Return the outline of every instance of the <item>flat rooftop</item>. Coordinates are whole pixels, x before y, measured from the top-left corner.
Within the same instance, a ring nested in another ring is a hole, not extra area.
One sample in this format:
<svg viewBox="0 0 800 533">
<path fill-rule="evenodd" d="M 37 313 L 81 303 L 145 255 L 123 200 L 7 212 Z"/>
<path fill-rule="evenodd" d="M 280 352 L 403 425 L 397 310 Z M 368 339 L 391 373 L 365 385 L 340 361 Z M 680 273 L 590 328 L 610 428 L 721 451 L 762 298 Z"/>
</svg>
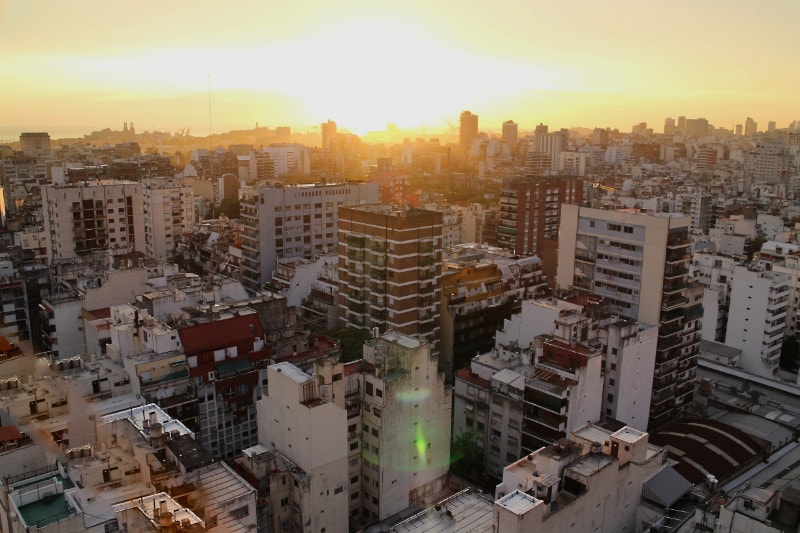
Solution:
<svg viewBox="0 0 800 533">
<path fill-rule="evenodd" d="M 496 504 L 504 508 L 517 515 L 522 515 L 533 509 L 537 503 L 543 503 L 542 500 L 538 500 L 534 497 L 526 493 L 516 490 L 497 500 Z"/>
<path fill-rule="evenodd" d="M 392 526 L 390 532 L 471 532 L 475 533 L 492 532 L 493 504 L 491 499 L 468 489 L 466 489 Z"/>
</svg>

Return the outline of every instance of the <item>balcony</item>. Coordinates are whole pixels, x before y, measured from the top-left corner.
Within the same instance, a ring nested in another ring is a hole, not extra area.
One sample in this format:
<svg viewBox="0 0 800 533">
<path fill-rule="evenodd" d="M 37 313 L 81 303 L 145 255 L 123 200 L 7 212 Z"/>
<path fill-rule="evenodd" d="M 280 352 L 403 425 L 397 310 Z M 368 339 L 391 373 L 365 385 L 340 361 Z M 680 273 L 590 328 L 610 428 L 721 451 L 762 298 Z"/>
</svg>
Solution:
<svg viewBox="0 0 800 533">
<path fill-rule="evenodd" d="M 678 295 L 680 296 L 662 299 L 661 310 L 664 311 L 670 311 L 682 307 L 688 303 L 688 299 L 684 296 Z"/>
</svg>

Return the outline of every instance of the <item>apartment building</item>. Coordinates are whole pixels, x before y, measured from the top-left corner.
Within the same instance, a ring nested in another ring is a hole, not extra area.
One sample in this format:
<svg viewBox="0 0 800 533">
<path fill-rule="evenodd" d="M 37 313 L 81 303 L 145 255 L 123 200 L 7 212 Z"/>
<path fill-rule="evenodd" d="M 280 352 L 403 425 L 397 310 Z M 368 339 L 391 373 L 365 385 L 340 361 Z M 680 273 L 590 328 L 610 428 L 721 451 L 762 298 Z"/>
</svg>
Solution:
<svg viewBox="0 0 800 533">
<path fill-rule="evenodd" d="M 493 521 L 493 531 L 513 533 L 544 530 L 555 531 L 568 531 L 631 532 L 640 530 L 639 505 L 644 494 L 652 495 L 666 492 L 656 484 L 653 489 L 647 482 L 666 469 L 666 450 L 649 444 L 649 434 L 628 427 L 612 432 L 589 423 L 575 431 L 572 440 L 564 440 L 535 451 L 504 468 L 501 483 L 496 487 Z M 680 477 L 670 476 L 676 479 L 671 489 L 688 491 L 690 484 Z"/>
<path fill-rule="evenodd" d="M 557 284 L 562 289 L 577 287 L 601 296 L 610 303 L 612 312 L 623 318 L 634 320 L 650 326 L 659 326 L 659 336 L 650 407 L 650 427 L 658 426 L 682 412 L 692 399 L 696 364 L 700 338 L 703 292 L 702 287 L 690 284 L 689 269 L 691 242 L 688 235 L 690 224 L 689 217 L 664 214 L 646 214 L 631 210 L 608 211 L 564 204 L 559 233 Z"/>
<path fill-rule="evenodd" d="M 256 411 L 256 400 L 261 396 L 266 385 L 266 367 L 269 363 L 269 350 L 265 343 L 265 333 L 257 314 L 244 312 L 237 316 L 177 329 L 197 398 L 198 442 L 214 456 L 232 458 L 242 449 L 257 444 Z"/>
<path fill-rule="evenodd" d="M 270 489 L 268 499 L 272 530 L 317 533 L 323 531 L 348 531 L 349 490 L 347 435 L 347 414 L 344 408 L 344 384 L 340 365 L 334 365 L 326 380 L 318 375 L 313 377 L 287 362 L 268 366 L 269 393 L 258 402 L 258 441 L 265 450 L 278 455 L 271 459 L 283 464 L 283 458 L 289 462 L 274 473 L 265 473 Z"/>
<path fill-rule="evenodd" d="M 790 292 L 789 277 L 785 274 L 752 267 L 736 266 L 732 276 L 730 306 L 735 311 L 729 313 L 725 344 L 742 350 L 741 361 L 742 368 L 750 373 L 771 378 L 779 365 L 787 318 Z"/>
<path fill-rule="evenodd" d="M 553 240 L 557 238 L 562 204 L 580 204 L 583 200 L 583 180 L 575 177 L 546 177 L 536 176 L 520 178 L 504 178 L 502 187 L 500 202 L 500 212 L 497 230 L 497 245 L 521 255 L 532 254 L 542 257 L 545 239 Z"/>
<path fill-rule="evenodd" d="M 348 183 L 333 185 L 320 184 L 282 187 L 260 186 L 253 195 L 243 197 L 240 222 L 242 226 L 242 271 L 243 283 L 248 289 L 255 290 L 270 280 L 277 258 L 303 257 L 308 259 L 336 249 L 339 212 L 340 207 L 378 202 L 378 187 L 376 183 Z"/>
<path fill-rule="evenodd" d="M 114 255 L 145 251 L 145 223 L 142 184 L 130 181 L 115 181 L 106 180 L 68 185 L 49 185 L 42 188 L 44 231 L 48 239 L 47 258 L 50 263 L 74 259 L 82 255 L 109 251 Z"/>
<path fill-rule="evenodd" d="M 440 321 L 440 284 L 442 237 L 442 213 L 418 209 L 407 209 L 378 204 L 355 207 L 342 207 L 339 212 L 338 244 L 339 256 L 339 290 L 338 297 L 340 326 L 364 329 L 378 328 L 380 332 L 394 331 L 407 335 L 415 335 L 427 341 L 433 354 L 438 354 Z"/>
<path fill-rule="evenodd" d="M 370 366 L 365 366 L 359 378 L 361 382 L 361 420 L 350 420 L 350 424 L 361 422 L 356 429 L 361 435 L 361 485 L 360 489 L 361 507 L 360 520 L 364 523 L 384 519 L 401 511 L 413 503 L 426 501 L 444 488 L 449 469 L 452 401 L 451 388 L 445 385 L 444 374 L 438 371 L 437 359 L 426 342 L 401 334 L 390 332 L 366 343 L 364 347 L 364 361 Z"/>
<path fill-rule="evenodd" d="M 193 232 L 194 212 L 194 203 L 192 188 L 173 178 L 160 177 L 142 180 L 142 188 L 144 215 L 144 230 L 145 252 L 147 256 L 162 261 L 171 259 L 182 233 L 189 233 Z"/>
</svg>

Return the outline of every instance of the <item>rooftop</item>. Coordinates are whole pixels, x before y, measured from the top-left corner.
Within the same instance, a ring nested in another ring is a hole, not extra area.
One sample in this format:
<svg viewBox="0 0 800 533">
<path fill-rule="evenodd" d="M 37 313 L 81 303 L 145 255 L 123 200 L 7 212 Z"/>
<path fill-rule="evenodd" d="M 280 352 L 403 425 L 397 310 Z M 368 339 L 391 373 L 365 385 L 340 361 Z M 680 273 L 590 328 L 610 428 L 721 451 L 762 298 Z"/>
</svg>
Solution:
<svg viewBox="0 0 800 533">
<path fill-rule="evenodd" d="M 191 471 L 201 467 L 206 466 L 214 462 L 214 458 L 204 449 L 189 435 L 182 435 L 176 438 L 167 440 L 165 445 L 169 450 L 186 469 L 187 471 Z"/>
<path fill-rule="evenodd" d="M 538 500 L 533 496 L 529 494 L 516 490 L 494 502 L 499 506 L 504 508 L 517 515 L 523 515 L 533 508 L 538 503 L 542 503 L 542 500 Z"/>
<path fill-rule="evenodd" d="M 286 362 L 282 362 L 271 365 L 269 366 L 276 371 L 288 377 L 297 383 L 303 384 L 314 379 L 311 376 L 290 363 Z"/>
<path fill-rule="evenodd" d="M 469 489 L 465 489 L 431 507 L 429 507 L 391 527 L 390 532 L 442 532 L 447 531 L 470 532 L 476 533 L 493 531 L 492 520 L 493 520 L 492 503 L 491 499 Z"/>
</svg>

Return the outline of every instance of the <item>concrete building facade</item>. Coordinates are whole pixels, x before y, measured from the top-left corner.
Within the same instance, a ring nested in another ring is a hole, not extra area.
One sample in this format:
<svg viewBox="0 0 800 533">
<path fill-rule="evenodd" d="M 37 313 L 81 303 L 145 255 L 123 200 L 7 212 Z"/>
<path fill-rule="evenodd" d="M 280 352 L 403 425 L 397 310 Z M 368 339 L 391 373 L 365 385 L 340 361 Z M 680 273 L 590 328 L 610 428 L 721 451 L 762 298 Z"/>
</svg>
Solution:
<svg viewBox="0 0 800 533">
<path fill-rule="evenodd" d="M 342 207 L 339 212 L 338 248 L 339 252 L 339 290 L 338 297 L 340 326 L 364 329 L 378 328 L 380 332 L 394 331 L 423 338 L 430 344 L 432 353 L 438 354 L 440 321 L 440 282 L 442 247 L 442 213 L 418 209 L 404 209 L 378 204 L 355 207 Z"/>
<path fill-rule="evenodd" d="M 659 337 L 650 408 L 650 428 L 662 424 L 679 414 L 691 402 L 702 320 L 702 287 L 690 285 L 689 266 L 691 242 L 688 236 L 690 221 L 688 217 L 671 215 L 657 216 L 629 210 L 609 211 L 569 205 L 562 207 L 561 227 L 559 231 L 559 254 L 557 282 L 560 289 L 576 287 L 591 291 L 609 301 L 613 313 L 652 326 L 659 325 Z"/>
<path fill-rule="evenodd" d="M 308 259 L 336 249 L 339 207 L 378 202 L 378 187 L 376 183 L 349 183 L 339 185 L 317 185 L 277 187 L 263 186 L 258 188 L 256 194 L 243 198 L 241 213 L 242 264 L 243 284 L 252 291 L 270 280 L 277 258 L 303 257 Z"/>
</svg>

